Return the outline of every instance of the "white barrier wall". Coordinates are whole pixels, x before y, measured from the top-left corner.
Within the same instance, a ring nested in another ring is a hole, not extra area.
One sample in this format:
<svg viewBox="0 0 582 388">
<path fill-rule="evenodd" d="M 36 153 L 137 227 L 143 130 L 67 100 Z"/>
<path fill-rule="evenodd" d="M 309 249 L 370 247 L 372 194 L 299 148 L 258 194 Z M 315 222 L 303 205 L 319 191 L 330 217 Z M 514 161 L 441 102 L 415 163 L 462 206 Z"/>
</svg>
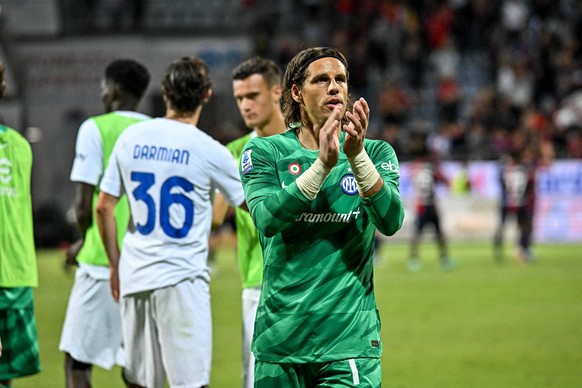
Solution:
<svg viewBox="0 0 582 388">
<path fill-rule="evenodd" d="M 441 220 L 444 231 L 451 240 L 491 240 L 499 218 L 499 205 L 500 191 L 497 163 L 491 161 L 469 162 L 466 167 L 472 190 L 468 193 L 456 193 L 450 188 L 443 185 L 439 186 L 437 192 L 438 204 L 441 211 Z M 534 232 L 534 240 L 540 242 L 582 242 L 582 160 L 560 160 L 554 162 L 551 166 L 538 171 L 536 189 L 537 196 Z M 406 209 L 405 223 L 402 230 L 397 233 L 394 239 L 406 239 L 410 237 L 414 221 L 414 189 L 410 180 L 410 163 L 403 163 L 399 166 L 401 171 L 400 190 Z M 445 175 L 453 182 L 463 171 L 463 165 L 458 162 L 443 162 L 441 166 Z M 510 221 L 506 229 L 506 237 L 508 241 L 516 237 L 516 224 Z M 425 238 L 430 238 L 433 232 L 427 228 Z"/>
</svg>

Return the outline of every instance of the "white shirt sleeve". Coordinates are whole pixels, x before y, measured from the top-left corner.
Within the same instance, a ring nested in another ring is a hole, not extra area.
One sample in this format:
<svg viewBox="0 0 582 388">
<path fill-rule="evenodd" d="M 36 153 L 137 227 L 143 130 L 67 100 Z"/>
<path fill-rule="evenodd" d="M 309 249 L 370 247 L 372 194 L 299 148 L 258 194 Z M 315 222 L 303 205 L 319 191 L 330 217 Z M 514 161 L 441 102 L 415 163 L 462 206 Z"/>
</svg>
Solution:
<svg viewBox="0 0 582 388">
<path fill-rule="evenodd" d="M 222 194 L 226 200 L 231 206 L 236 207 L 242 204 L 245 200 L 244 193 L 238 170 L 237 162 L 227 148 L 220 144 L 216 152 L 212 152 L 212 157 L 211 164 L 215 170 L 213 186 L 217 188 Z"/>
<path fill-rule="evenodd" d="M 102 176 L 103 156 L 103 146 L 100 132 L 94 120 L 88 119 L 83 122 L 79 129 L 77 137 L 75 152 L 75 157 L 70 176 L 70 180 L 74 182 L 80 182 L 92 185 L 97 186 Z"/>
<path fill-rule="evenodd" d="M 122 147 L 120 145 L 121 141 L 117 141 L 114 147 L 107 166 L 100 184 L 100 190 L 106 193 L 119 198 L 123 195 L 122 181 L 119 168 L 119 155 L 118 149 Z"/>
</svg>

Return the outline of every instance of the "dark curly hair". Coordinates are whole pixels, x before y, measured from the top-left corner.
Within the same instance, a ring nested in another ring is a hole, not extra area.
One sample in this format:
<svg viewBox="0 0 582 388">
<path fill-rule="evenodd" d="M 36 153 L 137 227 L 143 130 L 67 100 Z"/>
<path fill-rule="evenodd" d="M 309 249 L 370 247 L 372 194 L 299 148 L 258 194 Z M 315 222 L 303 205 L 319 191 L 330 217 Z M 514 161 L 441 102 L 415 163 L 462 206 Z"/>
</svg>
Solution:
<svg viewBox="0 0 582 388">
<path fill-rule="evenodd" d="M 296 123 L 301 121 L 300 104 L 293 100 L 291 90 L 294 84 L 301 88 L 308 74 L 307 70 L 309 66 L 313 61 L 326 57 L 330 57 L 338 59 L 345 67 L 347 72 L 348 65 L 345 56 L 337 49 L 329 47 L 316 47 L 312 48 L 308 48 L 295 55 L 287 65 L 283 81 L 282 106 L 282 111 L 287 125 L 292 126 Z"/>
<path fill-rule="evenodd" d="M 119 59 L 111 62 L 105 69 L 105 79 L 110 82 L 118 86 L 123 92 L 128 93 L 135 97 L 138 100 L 140 100 L 148 87 L 150 80 L 150 73 L 143 64 L 131 59 Z"/>
<path fill-rule="evenodd" d="M 193 57 L 184 57 L 179 60 L 171 64 L 167 69 L 162 82 L 163 91 L 173 109 L 181 113 L 185 113 L 194 112 L 203 102 L 204 97 L 211 86 L 208 67 L 201 59 Z"/>
</svg>

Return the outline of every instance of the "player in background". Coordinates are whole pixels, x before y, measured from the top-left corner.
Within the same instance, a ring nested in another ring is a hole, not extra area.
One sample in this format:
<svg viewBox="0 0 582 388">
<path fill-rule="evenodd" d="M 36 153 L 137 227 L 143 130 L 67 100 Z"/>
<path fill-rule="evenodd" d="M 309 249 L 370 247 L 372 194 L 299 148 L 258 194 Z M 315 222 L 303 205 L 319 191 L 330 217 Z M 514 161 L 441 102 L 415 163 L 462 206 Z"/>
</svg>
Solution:
<svg viewBox="0 0 582 388">
<path fill-rule="evenodd" d="M 462 197 L 467 195 L 471 192 L 472 188 L 472 184 L 471 179 L 469 173 L 469 162 L 466 158 L 460 161 L 461 164 L 460 169 L 455 175 L 450 183 L 450 188 L 452 193 L 457 196 Z"/>
<path fill-rule="evenodd" d="M 499 263 L 503 261 L 503 237 L 506 224 L 510 218 L 516 218 L 518 229 L 518 238 L 515 257 L 518 262 L 524 264 L 532 263 L 534 257 L 531 249 L 536 197 L 536 174 L 539 163 L 531 146 L 512 150 L 509 154 L 500 159 L 499 178 L 501 193 L 499 222 L 494 235 L 494 258 Z"/>
<path fill-rule="evenodd" d="M 232 72 L 233 85 L 233 93 L 237 106 L 246 126 L 251 129 L 249 133 L 229 143 L 227 147 L 237 161 L 239 160 L 244 146 L 254 137 L 264 137 L 284 132 L 286 128 L 281 108 L 281 71 L 277 64 L 271 60 L 259 57 L 254 57 L 239 64 Z M 248 212 L 236 207 L 235 214 L 237 245 L 237 253 L 242 285 L 242 316 L 243 326 L 242 343 L 243 387 L 249 388 L 254 386 L 254 370 L 255 360 L 250 348 L 253 334 L 263 272 L 263 258 L 257 231 Z M 218 192 L 215 197 L 213 216 L 213 225 L 216 227 L 222 224 L 229 208 L 222 195 Z"/>
<path fill-rule="evenodd" d="M 410 252 L 408 264 L 410 270 L 417 273 L 421 268 L 421 261 L 419 257 L 419 245 L 422 233 L 424 229 L 428 224 L 434 227 L 435 238 L 438 245 L 439 258 L 441 267 L 446 270 L 450 270 L 454 267 L 454 263 L 449 256 L 447 241 L 441 226 L 440 213 L 437 205 L 436 196 L 436 188 L 438 184 L 449 185 L 449 181 L 440 169 L 436 155 L 428 149 L 424 137 L 416 134 L 413 138 L 413 152 L 417 155 L 415 159 L 411 164 L 411 178 L 413 186 L 415 190 L 415 220 L 413 232 L 410 245 Z"/>
<path fill-rule="evenodd" d="M 65 354 L 65 374 L 67 387 L 91 387 L 92 365 L 110 370 L 114 364 L 123 366 L 123 357 L 121 325 L 119 306 L 111 297 L 109 279 L 109 265 L 94 217 L 95 208 L 99 192 L 98 186 L 107 165 L 116 140 L 127 127 L 150 117 L 135 111 L 150 82 L 150 74 L 142 64 L 132 59 L 118 59 L 109 63 L 104 71 L 101 98 L 106 113 L 86 119 L 79 128 L 76 146 L 76 154 L 70 178 L 76 185 L 75 213 L 81 238 L 67 250 L 67 264 L 78 264 L 68 304 L 59 347 Z M 116 208 L 119 242 L 123 237 L 129 221 L 129 209 L 127 200 L 124 196 Z"/>
<path fill-rule="evenodd" d="M 264 273 L 252 347 L 256 359 L 254 387 L 381 386 L 381 345 L 379 315 L 373 291 L 374 234 L 377 229 L 386 235 L 393 235 L 402 225 L 404 210 L 398 190 L 399 178 L 398 162 L 392 146 L 383 141 L 365 139 L 370 113 L 367 102 L 360 97 L 349 109 L 347 60 L 337 49 L 320 47 L 302 50 L 288 63 L 283 82 L 283 114 L 290 129 L 282 134 L 252 139 L 245 148 L 241 160 L 241 176 L 250 213 L 258 231 L 264 257 Z"/>
<path fill-rule="evenodd" d="M 31 375 L 40 372 L 39 349 L 34 308 L 33 291 L 38 285 L 38 274 L 34 238 L 31 193 L 31 174 L 33 158 L 31 147 L 27 140 L 15 130 L 0 123 L 0 338 L 2 338 L 0 365 L 0 386 L 10 387 L 13 379 Z M 5 68 L 0 60 L 0 101 L 2 98 L 6 87 Z"/>
<path fill-rule="evenodd" d="M 213 94 L 206 64 L 198 58 L 184 57 L 168 66 L 162 81 L 163 97 L 166 107 L 166 116 L 132 125 L 119 137 L 101 183 L 96 215 L 99 228 L 111 267 L 111 291 L 114 299 L 120 302 L 125 353 L 124 379 L 129 387 L 163 388 L 167 377 L 170 386 L 201 387 L 209 384 L 211 363 L 212 335 L 209 283 L 208 248 L 212 217 L 212 197 L 218 188 L 231 206 L 243 205 L 244 197 L 235 162 L 228 149 L 197 127 L 202 110 Z M 123 193 L 127 193 L 130 207 L 131 221 L 120 250 L 117 238 L 114 208 Z"/>
</svg>

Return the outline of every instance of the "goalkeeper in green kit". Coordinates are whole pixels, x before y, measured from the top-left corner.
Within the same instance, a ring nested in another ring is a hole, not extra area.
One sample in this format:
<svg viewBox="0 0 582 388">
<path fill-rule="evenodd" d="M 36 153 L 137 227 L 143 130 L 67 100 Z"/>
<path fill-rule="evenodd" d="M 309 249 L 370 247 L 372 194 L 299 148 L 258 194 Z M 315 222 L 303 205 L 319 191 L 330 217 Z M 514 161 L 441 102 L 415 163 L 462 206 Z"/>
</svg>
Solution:
<svg viewBox="0 0 582 388">
<path fill-rule="evenodd" d="M 320 47 L 302 50 L 288 63 L 283 83 L 283 111 L 289 130 L 282 134 L 251 140 L 242 152 L 240 167 L 245 196 L 252 218 L 258 230 L 264 258 L 264 273 L 252 347 L 256 359 L 254 387 L 299 387 L 330 386 L 381 387 L 381 354 L 380 321 L 373 288 L 374 233 L 376 229 L 386 235 L 394 235 L 402 226 L 404 210 L 398 191 L 399 177 L 398 161 L 392 147 L 384 141 L 365 139 L 370 113 L 366 102 L 362 97 L 349 106 L 347 60 L 337 49 Z"/>
</svg>

